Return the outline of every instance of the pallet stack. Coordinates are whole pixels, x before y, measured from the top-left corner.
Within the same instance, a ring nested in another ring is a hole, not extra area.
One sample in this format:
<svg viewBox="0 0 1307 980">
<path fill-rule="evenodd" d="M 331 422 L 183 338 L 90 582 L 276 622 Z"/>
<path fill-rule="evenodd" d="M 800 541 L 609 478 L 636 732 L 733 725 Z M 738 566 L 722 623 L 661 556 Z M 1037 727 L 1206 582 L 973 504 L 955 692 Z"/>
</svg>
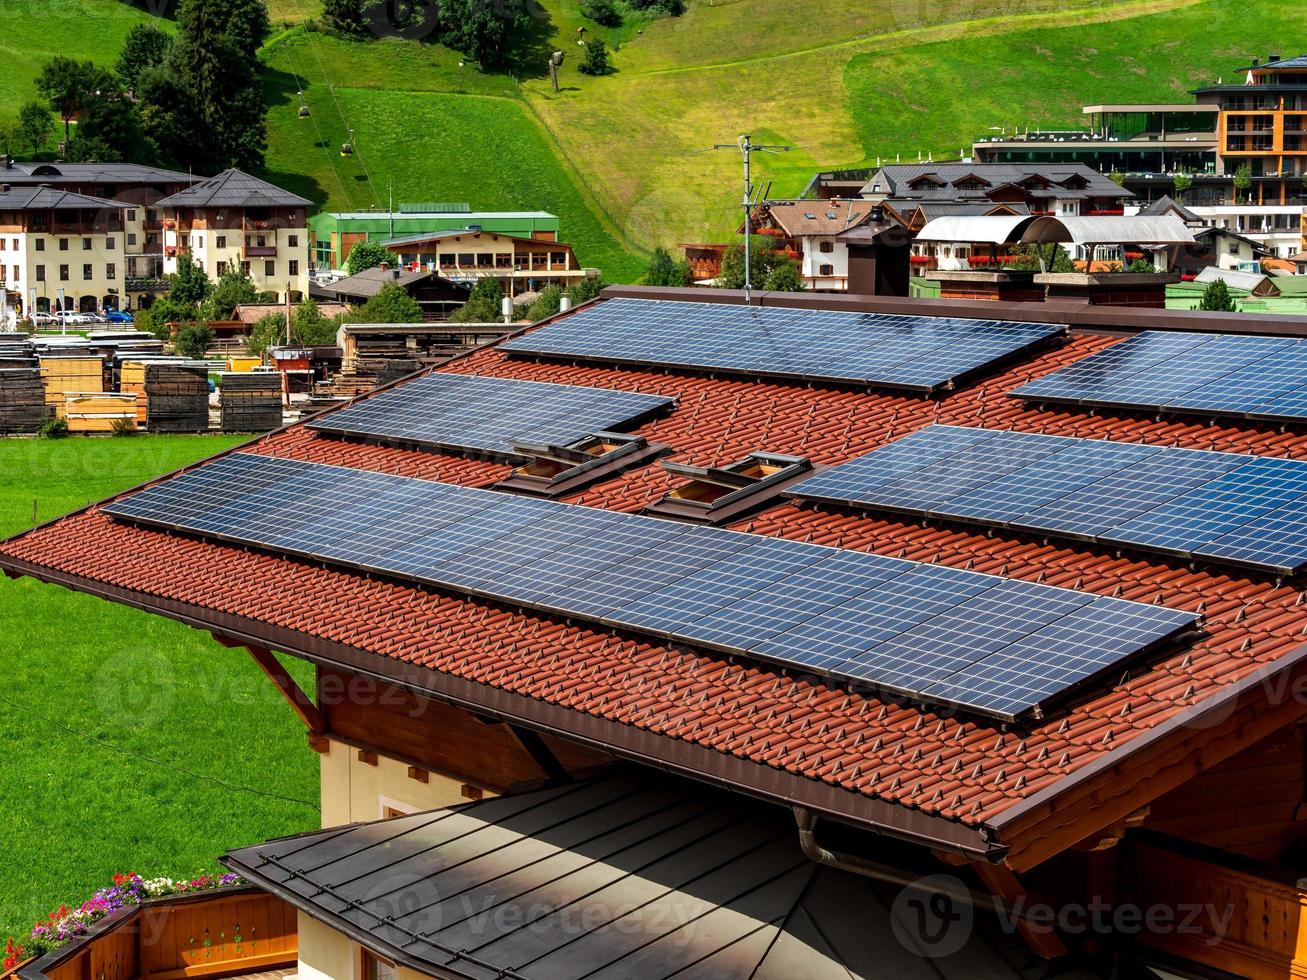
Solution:
<svg viewBox="0 0 1307 980">
<path fill-rule="evenodd" d="M 92 394 L 67 394 L 63 415 L 70 433 L 111 433 L 125 426 L 132 429 L 136 429 L 136 398 L 134 394 L 96 393 Z"/>
<path fill-rule="evenodd" d="M 37 432 L 43 422 L 50 414 L 39 371 L 36 367 L 20 367 L 11 369 L 0 369 L 0 434 L 27 433 Z"/>
<path fill-rule="evenodd" d="M 205 366 L 178 361 L 156 361 L 134 362 L 127 361 L 120 368 L 120 391 L 136 395 L 137 423 L 153 432 L 176 433 L 206 432 L 208 428 L 208 376 Z"/>
<path fill-rule="evenodd" d="M 40 360 L 40 374 L 45 390 L 45 401 L 59 417 L 63 417 L 65 411 L 67 398 L 71 394 L 92 394 L 104 392 L 104 362 L 98 357 L 71 357 L 43 356 Z"/>
<path fill-rule="evenodd" d="M 282 420 L 282 379 L 278 372 L 239 373 L 225 372 L 220 377 L 222 431 L 227 432 L 253 432 L 268 431 L 280 427 Z"/>
</svg>

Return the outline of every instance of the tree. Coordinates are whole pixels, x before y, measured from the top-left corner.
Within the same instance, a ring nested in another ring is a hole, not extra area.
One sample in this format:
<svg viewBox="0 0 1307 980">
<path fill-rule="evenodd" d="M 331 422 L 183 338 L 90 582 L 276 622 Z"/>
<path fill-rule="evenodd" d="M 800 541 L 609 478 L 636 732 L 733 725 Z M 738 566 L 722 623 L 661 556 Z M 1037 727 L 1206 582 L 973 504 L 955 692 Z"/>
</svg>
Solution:
<svg viewBox="0 0 1307 980">
<path fill-rule="evenodd" d="M 346 261 L 346 269 L 350 275 L 355 275 L 369 269 L 396 261 L 396 256 L 379 241 L 365 240 L 356 244 L 351 248 Z"/>
<path fill-rule="evenodd" d="M 750 281 L 755 287 L 761 284 L 771 269 L 782 257 L 772 248 L 773 242 L 765 236 L 753 235 L 749 239 L 750 254 L 749 259 Z M 742 244 L 729 248 L 723 253 L 722 266 L 716 284 L 719 288 L 742 289 L 745 281 L 744 268 L 744 248 Z"/>
<path fill-rule="evenodd" d="M 71 140 L 70 125 L 72 119 L 78 116 L 99 91 L 111 88 L 112 80 L 108 72 L 95 66 L 90 60 L 80 61 L 64 56 L 56 56 L 45 64 L 36 80 L 37 91 L 47 100 L 51 109 L 59 115 L 63 123 L 65 143 Z"/>
<path fill-rule="evenodd" d="M 294 343 L 307 346 L 326 346 L 335 344 L 340 322 L 337 318 L 326 318 L 315 300 L 309 299 L 296 307 L 291 320 L 291 338 Z"/>
<path fill-rule="evenodd" d="M 115 72 L 122 85 L 128 89 L 135 89 L 143 72 L 150 69 L 157 69 L 165 64 L 172 45 L 172 38 L 170 34 L 151 24 L 137 24 L 132 27 L 126 36 L 115 67 Z"/>
<path fill-rule="evenodd" d="M 200 359 L 204 358 L 214 337 L 214 331 L 205 323 L 190 323 L 179 330 L 174 345 L 177 351 L 184 356 L 194 359 Z"/>
<path fill-rule="evenodd" d="M 246 349 L 250 354 L 260 356 L 264 354 L 269 348 L 279 345 L 284 341 L 286 333 L 286 323 L 284 313 L 270 313 L 259 319 L 253 326 L 246 341 Z"/>
<path fill-rule="evenodd" d="M 386 282 L 380 291 L 369 299 L 364 305 L 351 313 L 348 318 L 350 322 L 361 323 L 416 323 L 422 321 L 422 309 L 416 300 L 411 297 L 403 287 L 393 282 Z"/>
<path fill-rule="evenodd" d="M 1252 186 L 1252 176 L 1249 164 L 1243 163 L 1237 169 L 1233 177 L 1233 185 L 1236 192 L 1236 200 L 1238 195 L 1242 195 L 1245 199 L 1249 199 Z"/>
<path fill-rule="evenodd" d="M 586 277 L 574 283 L 567 291 L 567 296 L 574 307 L 597 297 L 606 284 L 601 277 Z"/>
<path fill-rule="evenodd" d="M 1125 182 L 1125 174 L 1115 169 L 1108 174 L 1108 175 L 1111 180 L 1119 186 L 1123 186 Z"/>
<path fill-rule="evenodd" d="M 768 271 L 762 282 L 762 288 L 769 291 L 786 292 L 798 292 L 806 289 L 806 283 L 797 262 L 788 258 L 776 264 Z"/>
<path fill-rule="evenodd" d="M 269 30 L 265 0 L 182 0 L 177 13 L 178 32 L 163 69 L 146 69 L 137 78 L 142 115 L 166 158 L 210 174 L 231 167 L 257 171 L 262 169 L 266 147 L 265 103 L 256 52 Z"/>
<path fill-rule="evenodd" d="M 1157 268 L 1150 262 L 1146 259 L 1140 258 L 1131 261 L 1124 271 L 1131 273 L 1148 274 L 1153 274 L 1158 272 Z"/>
<path fill-rule="evenodd" d="M 204 301 L 201 315 L 207 320 L 224 320 L 229 318 L 237 305 L 257 302 L 260 293 L 240 265 L 233 263 L 226 267 Z"/>
<path fill-rule="evenodd" d="M 440 39 L 442 43 L 469 56 L 483 67 L 492 67 L 503 64 L 507 57 L 512 36 L 528 23 L 525 4 L 511 0 L 442 0 L 440 7 Z"/>
<path fill-rule="evenodd" d="M 665 248 L 659 246 L 654 249 L 651 261 L 645 276 L 646 284 L 657 286 L 692 286 L 692 274 L 688 261 L 676 261 Z"/>
<path fill-rule="evenodd" d="M 477 280 L 471 291 L 468 301 L 450 317 L 451 322 L 468 323 L 488 323 L 497 322 L 502 319 L 502 303 L 503 295 L 501 286 L 496 278 L 488 276 Z"/>
<path fill-rule="evenodd" d="M 329 27 L 341 34 L 358 38 L 366 37 L 370 34 L 367 14 L 368 0 L 323 0 L 323 17 Z"/>
<path fill-rule="evenodd" d="M 622 19 L 619 11 L 612 0 L 581 0 L 580 11 L 583 16 L 599 24 L 612 27 L 620 24 Z"/>
<path fill-rule="evenodd" d="M 121 162 L 122 156 L 109 143 L 102 139 L 97 137 L 78 134 L 69 142 L 65 157 L 72 162 L 85 163 L 89 162 L 100 163 Z"/>
<path fill-rule="evenodd" d="M 526 311 L 526 318 L 534 322 L 556 315 L 560 311 L 563 294 L 562 289 L 555 284 L 544 289 Z"/>
<path fill-rule="evenodd" d="M 594 76 L 610 75 L 614 70 L 610 63 L 607 49 L 604 41 L 600 38 L 591 38 L 585 42 L 586 53 L 582 62 L 577 69 L 583 74 Z"/>
<path fill-rule="evenodd" d="M 1177 199 L 1182 200 L 1186 192 L 1192 187 L 1193 179 L 1191 175 L 1181 172 L 1174 175 L 1173 181 Z"/>
<path fill-rule="evenodd" d="M 170 335 L 169 323 L 187 323 L 195 321 L 198 317 L 198 308 L 193 304 L 184 303 L 170 297 L 164 297 L 154 302 L 148 309 L 138 311 L 136 315 L 136 326 L 140 329 L 148 331 L 160 340 L 168 340 Z"/>
<path fill-rule="evenodd" d="M 183 255 L 178 258 L 177 271 L 171 281 L 168 299 L 182 304 L 198 307 L 208 296 L 212 289 L 212 284 L 201 267 L 197 266 L 188 255 Z"/>
<path fill-rule="evenodd" d="M 116 86 L 110 90 L 103 90 L 88 102 L 79 121 L 77 133 L 71 145 L 78 148 L 70 151 L 73 159 L 94 159 L 101 162 L 120 161 L 143 163 L 151 161 L 155 155 L 154 144 L 147 136 L 136 106 Z M 103 147 L 98 156 L 91 156 L 81 146 L 85 141 L 94 141 Z"/>
<path fill-rule="evenodd" d="M 1013 262 L 1007 264 L 1006 268 L 1013 271 L 1041 271 L 1040 257 L 1042 256 L 1048 272 L 1063 273 L 1076 271 L 1074 262 L 1067 251 L 1059 244 L 1052 244 L 1047 249 L 1038 245 L 1018 245 L 1013 247 L 1012 254 L 1017 257 Z"/>
<path fill-rule="evenodd" d="M 1208 311 L 1235 312 L 1237 307 L 1225 281 L 1219 278 L 1207 283 L 1202 297 L 1196 309 Z"/>
<path fill-rule="evenodd" d="M 54 131 L 54 121 L 48 109 L 38 102 L 32 101 L 24 104 L 19 111 L 15 137 L 30 148 L 30 154 L 34 157 L 49 140 Z"/>
</svg>

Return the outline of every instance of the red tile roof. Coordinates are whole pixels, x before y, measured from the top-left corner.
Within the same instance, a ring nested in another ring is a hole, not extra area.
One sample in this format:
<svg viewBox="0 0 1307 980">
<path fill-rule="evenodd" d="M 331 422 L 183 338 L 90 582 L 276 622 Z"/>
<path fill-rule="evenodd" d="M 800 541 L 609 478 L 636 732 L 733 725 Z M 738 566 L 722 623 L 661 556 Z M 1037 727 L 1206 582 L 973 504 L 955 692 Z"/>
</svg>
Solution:
<svg viewBox="0 0 1307 980">
<path fill-rule="evenodd" d="M 76 587 L 94 582 L 125 591 L 145 605 L 164 600 L 277 627 L 614 723 L 643 736 L 653 734 L 972 827 L 997 824 L 1002 814 L 1097 764 L 1256 671 L 1297 651 L 1307 629 L 1307 605 L 1298 589 L 1274 581 L 1157 558 L 945 526 L 835 512 L 784 502 L 737 526 L 742 530 L 951 565 L 1206 613 L 1207 635 L 1088 693 L 1047 719 L 1010 726 L 849 691 L 754 663 L 743 663 L 525 612 L 246 550 L 117 524 L 93 507 L 0 544 L 0 565 L 50 570 Z M 1119 338 L 1079 334 L 1029 361 L 935 401 L 914 396 L 513 359 L 486 347 L 439 370 L 619 388 L 678 396 L 677 410 L 638 430 L 692 464 L 724 464 L 756 450 L 807 455 L 816 463 L 839 463 L 934 421 L 1307 459 L 1307 435 L 1249 423 L 1162 419 L 1030 408 L 1005 392 L 1116 342 Z M 296 426 L 257 441 L 252 451 L 477 486 L 488 486 L 509 472 L 503 464 L 334 440 Z M 655 464 L 588 488 L 572 502 L 633 512 L 658 498 L 674 480 Z"/>
</svg>

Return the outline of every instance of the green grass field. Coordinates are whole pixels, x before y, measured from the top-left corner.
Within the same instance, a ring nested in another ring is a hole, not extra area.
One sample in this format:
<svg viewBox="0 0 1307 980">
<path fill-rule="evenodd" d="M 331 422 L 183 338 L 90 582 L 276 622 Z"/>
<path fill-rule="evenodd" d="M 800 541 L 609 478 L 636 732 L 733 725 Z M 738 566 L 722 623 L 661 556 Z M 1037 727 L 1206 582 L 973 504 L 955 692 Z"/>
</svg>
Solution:
<svg viewBox="0 0 1307 980">
<path fill-rule="evenodd" d="M 120 871 L 177 876 L 213 865 L 225 848 L 318 826 L 316 757 L 305 746 L 301 726 L 247 656 L 171 621 L 29 580 L 0 580 L 0 661 L 4 666 L 0 697 L 0 801 L 6 854 L 0 864 L 0 936 L 25 930 L 54 906 L 84 899 Z M 0 537 L 60 514 L 237 443 L 238 437 L 138 437 L 134 439 L 0 440 Z M 312 682 L 306 664 L 289 662 L 302 684 Z"/>
</svg>

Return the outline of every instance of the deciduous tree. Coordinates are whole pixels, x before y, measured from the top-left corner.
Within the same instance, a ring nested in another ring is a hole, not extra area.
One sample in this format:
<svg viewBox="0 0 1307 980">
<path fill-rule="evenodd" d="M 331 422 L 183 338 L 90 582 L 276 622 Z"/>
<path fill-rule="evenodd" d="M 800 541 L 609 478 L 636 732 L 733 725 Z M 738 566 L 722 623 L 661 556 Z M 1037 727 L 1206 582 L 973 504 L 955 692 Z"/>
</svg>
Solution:
<svg viewBox="0 0 1307 980">
<path fill-rule="evenodd" d="M 378 241 L 365 240 L 353 245 L 346 260 L 346 269 L 350 275 L 355 275 L 364 271 L 396 260 L 396 256 Z"/>
</svg>

